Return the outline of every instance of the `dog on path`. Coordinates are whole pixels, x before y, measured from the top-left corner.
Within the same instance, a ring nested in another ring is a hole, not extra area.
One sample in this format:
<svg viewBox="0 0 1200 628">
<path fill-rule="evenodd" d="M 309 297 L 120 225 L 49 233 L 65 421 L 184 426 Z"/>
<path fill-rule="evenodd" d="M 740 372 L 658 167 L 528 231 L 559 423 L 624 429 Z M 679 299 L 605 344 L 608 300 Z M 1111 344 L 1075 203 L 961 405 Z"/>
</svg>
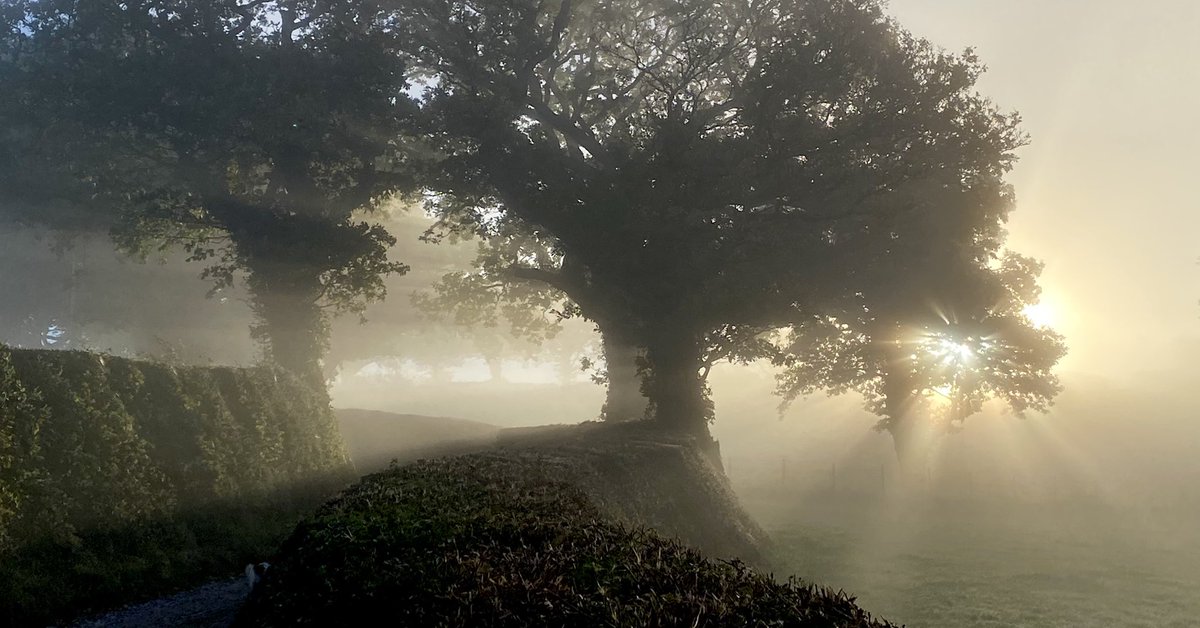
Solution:
<svg viewBox="0 0 1200 628">
<path fill-rule="evenodd" d="M 261 562 L 256 564 L 248 564 L 244 570 L 247 580 L 248 590 L 252 591 L 270 567 L 270 564 L 266 562 Z"/>
</svg>

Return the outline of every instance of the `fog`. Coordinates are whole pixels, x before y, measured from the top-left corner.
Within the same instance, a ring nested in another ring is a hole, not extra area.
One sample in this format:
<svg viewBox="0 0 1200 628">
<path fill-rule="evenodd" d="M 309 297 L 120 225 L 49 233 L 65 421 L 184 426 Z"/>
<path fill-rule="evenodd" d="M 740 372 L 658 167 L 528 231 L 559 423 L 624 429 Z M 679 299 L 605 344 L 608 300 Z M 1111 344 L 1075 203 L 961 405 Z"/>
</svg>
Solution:
<svg viewBox="0 0 1200 628">
<path fill-rule="evenodd" d="M 1200 104 L 1200 43 L 1192 34 L 1200 23 L 1200 7 L 1184 0 L 1165 0 L 1142 6 L 1111 0 L 1096 2 L 939 2 L 923 0 L 892 0 L 889 11 L 909 29 L 952 50 L 973 46 L 989 67 L 978 86 L 1004 107 L 1019 111 L 1031 139 L 1010 177 L 1019 201 L 1009 225 L 1012 246 L 1047 262 L 1041 281 L 1057 315 L 1056 325 L 1069 337 L 1070 352 L 1061 369 L 1104 377 L 1119 385 L 1136 385 L 1168 373 L 1197 373 L 1188 351 L 1200 338 L 1200 254 L 1196 235 L 1200 230 L 1200 211 L 1190 183 L 1200 142 L 1194 111 Z"/>
<path fill-rule="evenodd" d="M 148 357 L 197 364 L 249 364 L 256 354 L 248 331 L 251 317 L 243 291 L 236 288 L 206 299 L 212 284 L 200 278 L 198 267 L 186 263 L 181 253 L 169 250 L 142 262 L 116 252 L 106 231 L 62 233 L 10 224 L 0 225 L 0 260 L 4 299 L 0 303 L 0 341 L 12 346 L 99 350 L 129 357 Z M 50 333 L 55 325 L 63 334 Z"/>
<path fill-rule="evenodd" d="M 726 473 L 746 505 L 776 539 L 779 569 L 854 592 L 869 610 L 912 625 L 1180 625 L 1200 614 L 1193 590 L 1200 590 L 1200 484 L 1200 201 L 1193 182 L 1200 152 L 1200 6 L 1189 0 L 1163 0 L 1137 5 L 1119 0 L 1007 1 L 891 0 L 888 11 L 908 29 L 953 51 L 972 46 L 988 67 L 977 88 L 1005 110 L 1018 110 L 1031 140 L 1009 177 L 1018 201 L 1008 225 L 1010 247 L 1045 262 L 1040 315 L 1065 337 L 1069 352 L 1054 370 L 1064 387 L 1049 410 L 1018 416 L 995 400 L 954 431 L 922 429 L 915 459 L 899 464 L 890 434 L 872 429 L 879 419 L 856 392 L 830 397 L 818 391 L 781 410 L 773 365 L 720 363 L 709 376 L 716 419 L 711 425 Z M 433 222 L 418 205 L 397 202 L 367 218 L 385 225 L 398 241 L 389 254 L 412 270 L 386 278 L 387 298 L 333 321 L 324 371 L 335 407 L 465 419 L 505 428 L 598 420 L 606 389 L 582 363 L 602 363 L 601 336 L 582 316 L 566 320 L 554 339 L 540 344 L 511 334 L 506 323 L 480 329 L 420 310 L 412 300 L 450 271 L 471 271 L 479 241 L 425 243 L 419 238 Z M 189 364 L 253 364 L 263 357 L 249 330 L 255 319 L 242 277 L 217 293 L 183 251 L 169 247 L 140 261 L 116 252 L 105 230 L 67 234 L 5 223 L 0 238 L 0 342 L 13 346 L 89 350 Z M 1114 606 L 1116 592 L 1136 598 Z M 1009 612 L 1025 601 L 1028 616 Z"/>
</svg>

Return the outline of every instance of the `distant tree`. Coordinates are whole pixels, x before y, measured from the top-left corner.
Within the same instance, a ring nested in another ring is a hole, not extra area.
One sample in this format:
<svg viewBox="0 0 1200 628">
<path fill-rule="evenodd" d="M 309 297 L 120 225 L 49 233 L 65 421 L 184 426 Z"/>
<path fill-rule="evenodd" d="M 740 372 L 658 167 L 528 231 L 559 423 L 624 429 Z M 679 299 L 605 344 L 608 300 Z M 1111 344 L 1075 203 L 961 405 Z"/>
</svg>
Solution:
<svg viewBox="0 0 1200 628">
<path fill-rule="evenodd" d="M 479 251 L 471 269 L 446 273 L 429 292 L 417 295 L 417 303 L 425 312 L 449 318 L 460 325 L 491 329 L 506 321 L 511 336 L 539 345 L 557 336 L 564 321 L 581 316 L 580 308 L 567 294 L 545 281 L 556 276 L 561 261 L 552 244 L 510 224 L 502 230 L 489 230 L 479 243 Z M 593 380 L 605 386 L 606 398 L 600 412 L 600 419 L 619 422 L 646 418 L 649 407 L 643 388 L 643 376 L 648 372 L 644 349 L 634 339 L 622 336 L 614 325 L 596 324 L 601 340 L 602 363 L 598 364 L 584 353 L 576 367 L 591 374 Z M 708 375 L 715 364 L 722 361 L 745 363 L 774 355 L 776 347 L 763 339 L 769 329 L 725 326 L 706 335 L 699 371 L 701 382 L 707 385 Z"/>
<path fill-rule="evenodd" d="M 111 224 L 122 248 L 142 255 L 158 247 L 183 245 L 220 291 L 244 271 L 259 324 L 256 329 L 270 358 L 292 370 L 315 374 L 327 342 L 328 312 L 361 312 L 366 302 L 383 297 L 382 276 L 407 270 L 386 256 L 394 240 L 385 230 L 358 217 L 395 193 L 412 187 L 409 146 L 405 139 L 415 112 L 386 19 L 366 1 L 253 0 L 146 0 L 122 3 L 26 0 L 4 6 L 5 31 L 0 36 L 0 130 L 8 142 L 0 153 L 0 192 L 6 194 L 0 209 L 34 221 L 61 214 L 65 223 L 93 220 Z"/>
<path fill-rule="evenodd" d="M 473 270 L 456 270 L 442 275 L 430 289 L 414 294 L 414 303 L 421 312 L 432 319 L 451 323 L 471 338 L 493 371 L 493 377 L 500 380 L 499 361 L 507 354 L 520 353 L 530 358 L 543 343 L 556 337 L 561 330 L 563 321 L 573 315 L 570 304 L 563 295 L 549 286 L 510 281 L 502 275 L 508 259 L 525 256 L 549 255 L 546 249 L 522 234 L 497 234 L 479 243 Z"/>
<path fill-rule="evenodd" d="M 477 254 L 470 270 L 456 270 L 445 274 L 427 291 L 414 295 L 417 306 L 429 315 L 452 321 L 457 325 L 497 330 L 503 325 L 511 337 L 538 346 L 558 336 L 564 321 L 580 316 L 579 308 L 563 291 L 541 279 L 524 277 L 543 272 L 552 277 L 560 259 L 552 244 L 509 223 L 500 228 L 489 230 L 479 242 Z M 586 355 L 574 368 L 592 372 L 593 379 L 606 384 L 607 398 L 601 413 L 602 418 L 623 420 L 643 417 L 646 409 L 637 372 L 638 347 L 634 346 L 615 347 L 613 334 L 601 334 L 606 365 L 602 371 Z M 439 234 L 436 229 L 425 235 L 428 240 L 440 241 L 443 236 L 460 237 L 460 233 Z"/>
<path fill-rule="evenodd" d="M 504 359 L 517 358 L 533 359 L 556 342 L 544 342 L 557 337 L 561 326 L 554 315 L 532 308 L 522 311 L 488 299 L 457 309 L 449 305 L 470 290 L 468 281 L 457 282 L 444 297 L 429 287 L 460 276 L 457 270 L 468 268 L 478 251 L 475 242 L 434 244 L 420 240 L 432 221 L 422 212 L 396 204 L 385 209 L 381 224 L 398 239 L 412 268 L 408 273 L 387 278 L 387 290 L 394 297 L 385 304 L 373 304 L 364 315 L 370 317 L 371 325 L 365 327 L 352 320 L 339 321 L 332 328 L 332 346 L 323 365 L 327 379 L 335 376 L 341 366 L 376 361 L 407 361 L 433 371 L 435 379 L 448 377 L 450 368 L 460 366 L 466 360 L 483 357 L 498 379 L 503 378 L 501 363 Z"/>
<path fill-rule="evenodd" d="M 525 259 L 508 260 L 508 276 L 542 282 L 562 292 L 605 335 L 644 352 L 645 390 L 659 422 L 702 433 L 711 414 L 701 374 L 713 336 L 753 338 L 758 332 L 837 308 L 872 282 L 892 282 L 927 241 L 949 240 L 986 251 L 994 248 L 1010 202 L 1002 180 L 1022 140 L 1015 116 L 1000 113 L 972 88 L 981 68 L 974 55 L 950 56 L 898 29 L 872 0 L 775 1 L 715 4 L 706 0 L 651 0 L 615 5 L 592 1 L 479 3 L 462 0 L 414 0 L 393 3 L 414 70 L 429 78 L 426 105 L 443 160 L 431 179 L 431 203 L 448 231 L 503 232 L 511 223 L 548 244 L 555 257 L 548 265 Z"/>
<path fill-rule="evenodd" d="M 852 391 L 862 394 L 867 409 L 881 417 L 875 428 L 891 434 L 898 458 L 908 461 L 915 447 L 914 435 L 924 417 L 951 431 L 957 429 L 967 417 L 980 411 L 985 401 L 997 397 L 1019 414 L 1029 409 L 1045 410 L 1062 388 L 1052 369 L 1067 351 L 1062 337 L 1052 330 L 1035 326 L 1022 312 L 1037 300 L 1040 291 L 1035 280 L 1042 265 L 1011 252 L 986 267 L 968 260 L 964 266 L 952 271 L 953 260 L 940 259 L 941 269 L 910 276 L 910 281 L 858 295 L 854 306 L 836 315 L 819 315 L 792 328 L 776 361 L 784 366 L 777 388 L 787 404 L 799 396 L 824 390 L 839 394 Z"/>
</svg>

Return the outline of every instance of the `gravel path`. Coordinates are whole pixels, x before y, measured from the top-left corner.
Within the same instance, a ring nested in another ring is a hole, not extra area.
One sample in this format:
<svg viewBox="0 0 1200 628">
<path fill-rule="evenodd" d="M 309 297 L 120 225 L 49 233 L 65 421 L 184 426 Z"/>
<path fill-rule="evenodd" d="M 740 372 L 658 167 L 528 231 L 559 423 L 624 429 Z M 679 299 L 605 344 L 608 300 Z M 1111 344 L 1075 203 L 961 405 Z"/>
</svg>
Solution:
<svg viewBox="0 0 1200 628">
<path fill-rule="evenodd" d="M 157 628 L 166 626 L 196 628 L 228 628 L 249 592 L 244 576 L 232 579 L 216 581 L 197 588 L 122 609 L 72 624 L 72 628 Z"/>
</svg>

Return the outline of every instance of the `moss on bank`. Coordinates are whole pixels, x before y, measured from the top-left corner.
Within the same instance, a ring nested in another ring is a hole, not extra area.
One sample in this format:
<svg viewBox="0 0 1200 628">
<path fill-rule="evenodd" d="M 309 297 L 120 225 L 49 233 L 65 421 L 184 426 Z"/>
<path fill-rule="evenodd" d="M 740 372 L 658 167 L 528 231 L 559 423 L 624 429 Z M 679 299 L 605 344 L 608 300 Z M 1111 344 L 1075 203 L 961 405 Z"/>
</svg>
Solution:
<svg viewBox="0 0 1200 628">
<path fill-rule="evenodd" d="M 506 450 L 415 463 L 366 477 L 300 526 L 284 546 L 265 579 L 238 618 L 242 626 L 355 626 L 370 618 L 385 618 L 390 626 L 882 626 L 844 595 L 798 582 L 779 583 L 736 560 L 716 560 L 636 523 L 656 518 L 659 525 L 683 527 L 684 538 L 707 526 L 697 503 L 672 502 L 670 496 L 652 492 L 685 479 L 694 448 L 642 433 L 640 440 L 621 430 L 602 429 L 586 437 L 587 428 L 570 428 L 544 438 L 542 434 L 517 434 Z M 673 449 L 681 457 L 658 465 L 667 476 L 635 477 L 652 469 L 651 459 Z M 709 501 L 708 510 L 728 514 L 725 505 Z M 694 530 L 678 523 L 699 516 Z M 711 490 L 690 491 L 693 502 Z"/>
</svg>

